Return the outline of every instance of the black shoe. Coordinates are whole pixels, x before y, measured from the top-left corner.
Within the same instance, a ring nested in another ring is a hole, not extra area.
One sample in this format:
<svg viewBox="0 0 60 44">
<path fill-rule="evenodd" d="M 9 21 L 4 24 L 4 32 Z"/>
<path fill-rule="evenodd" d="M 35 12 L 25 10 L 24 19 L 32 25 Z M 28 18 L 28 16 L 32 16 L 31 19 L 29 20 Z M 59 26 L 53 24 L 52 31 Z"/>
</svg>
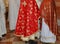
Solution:
<svg viewBox="0 0 60 44">
<path fill-rule="evenodd" d="M 3 34 L 2 37 L 5 37 L 6 35 L 7 34 Z"/>
<path fill-rule="evenodd" d="M 43 43 L 41 44 L 49 44 L 47 43 L 41 42 Z"/>
<path fill-rule="evenodd" d="M 0 42 L 2 40 L 1 36 L 0 38 Z"/>
<path fill-rule="evenodd" d="M 25 44 L 28 44 L 28 41 L 25 41 Z"/>
<path fill-rule="evenodd" d="M 38 44 L 38 42 L 33 40 L 29 40 L 29 44 Z"/>
</svg>

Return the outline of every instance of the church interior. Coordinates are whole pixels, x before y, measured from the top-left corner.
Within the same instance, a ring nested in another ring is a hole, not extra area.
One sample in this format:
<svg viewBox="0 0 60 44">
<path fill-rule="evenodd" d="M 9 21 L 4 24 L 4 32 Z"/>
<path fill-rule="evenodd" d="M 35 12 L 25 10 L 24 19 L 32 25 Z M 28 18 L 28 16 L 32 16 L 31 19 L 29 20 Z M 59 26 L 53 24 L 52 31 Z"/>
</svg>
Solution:
<svg viewBox="0 0 60 44">
<path fill-rule="evenodd" d="M 8 0 L 4 0 L 6 8 L 5 18 L 6 22 L 7 34 L 3 35 L 3 37 L 1 41 L 0 40 L 0 44 L 25 44 L 25 42 L 21 40 L 20 39 L 15 37 L 14 34 L 14 30 L 11 31 L 9 26 L 8 13 L 8 9 L 9 5 L 8 4 Z M 56 44 L 60 44 L 60 0 L 55 0 L 56 7 L 57 15 L 57 22 L 58 24 L 57 23 L 58 27 L 58 32 Z M 38 44 L 41 44 L 40 40 L 39 42 L 38 40 Z"/>
</svg>

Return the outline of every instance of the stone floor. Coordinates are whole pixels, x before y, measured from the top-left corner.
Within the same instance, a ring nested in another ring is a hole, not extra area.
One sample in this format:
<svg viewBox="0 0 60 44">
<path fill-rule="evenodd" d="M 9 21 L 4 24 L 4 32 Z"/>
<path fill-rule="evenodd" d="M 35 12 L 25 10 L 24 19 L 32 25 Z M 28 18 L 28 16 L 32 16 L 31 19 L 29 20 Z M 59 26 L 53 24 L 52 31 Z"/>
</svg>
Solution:
<svg viewBox="0 0 60 44">
<path fill-rule="evenodd" d="M 9 32 L 2 40 L 1 42 L 0 40 L 0 44 L 25 44 L 25 42 L 20 40 L 18 39 L 20 38 L 16 38 L 14 35 L 14 30 L 13 32 Z M 56 44 L 60 44 L 60 36 L 58 36 L 58 42 L 57 40 Z M 38 44 L 41 44 L 41 42 L 38 42 Z"/>
</svg>

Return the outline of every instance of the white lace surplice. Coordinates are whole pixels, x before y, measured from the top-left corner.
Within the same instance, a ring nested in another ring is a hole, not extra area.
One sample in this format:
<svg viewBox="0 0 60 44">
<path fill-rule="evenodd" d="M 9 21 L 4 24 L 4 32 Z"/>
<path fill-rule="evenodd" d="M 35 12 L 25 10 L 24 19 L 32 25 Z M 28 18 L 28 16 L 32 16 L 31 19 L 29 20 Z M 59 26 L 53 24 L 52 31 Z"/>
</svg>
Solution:
<svg viewBox="0 0 60 44">
<path fill-rule="evenodd" d="M 41 40 L 42 42 L 51 43 L 55 43 L 56 41 L 56 36 L 50 31 L 49 27 L 45 22 L 43 17 L 42 21 L 42 25 L 41 36 Z"/>
</svg>

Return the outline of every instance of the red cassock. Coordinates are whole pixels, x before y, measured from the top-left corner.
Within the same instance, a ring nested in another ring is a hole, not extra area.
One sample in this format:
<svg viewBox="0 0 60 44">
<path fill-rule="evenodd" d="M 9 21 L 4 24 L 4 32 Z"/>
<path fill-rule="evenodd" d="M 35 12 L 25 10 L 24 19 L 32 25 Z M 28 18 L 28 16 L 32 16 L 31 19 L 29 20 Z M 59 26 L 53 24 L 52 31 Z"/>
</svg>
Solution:
<svg viewBox="0 0 60 44">
<path fill-rule="evenodd" d="M 39 10 L 37 4 L 35 0 L 21 0 L 20 2 L 20 6 L 18 16 L 16 27 L 15 33 L 18 37 L 19 36 L 23 35 L 25 37 L 29 36 L 37 32 L 38 30 L 38 21 L 40 14 L 39 15 Z"/>
</svg>

